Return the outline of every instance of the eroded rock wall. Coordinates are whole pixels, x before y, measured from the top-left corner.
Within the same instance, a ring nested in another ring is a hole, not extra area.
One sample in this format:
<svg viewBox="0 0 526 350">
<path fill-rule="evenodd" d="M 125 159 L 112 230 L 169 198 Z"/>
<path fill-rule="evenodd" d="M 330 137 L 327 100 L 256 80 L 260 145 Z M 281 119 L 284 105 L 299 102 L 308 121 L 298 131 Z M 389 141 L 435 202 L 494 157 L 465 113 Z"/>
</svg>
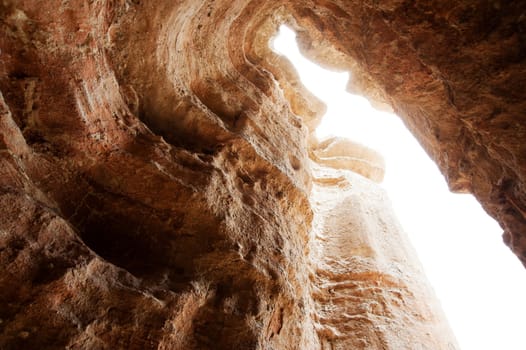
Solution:
<svg viewBox="0 0 526 350">
<path fill-rule="evenodd" d="M 300 34 L 300 43 L 305 54 L 331 67 L 351 71 L 353 75 L 349 83 L 349 91 L 363 94 L 383 105 L 387 102 L 402 119 L 437 164 L 446 178 L 452 191 L 473 193 L 488 213 L 498 220 L 504 230 L 504 241 L 525 265 L 526 261 L 526 226 L 525 169 L 526 145 L 522 141 L 525 135 L 526 85 L 526 1 L 409 1 L 397 0 L 393 1 L 309 1 L 291 6 L 295 20 L 291 22 Z"/>
<path fill-rule="evenodd" d="M 382 156 L 361 145 L 337 137 L 319 144 L 316 154 L 321 162 L 312 163 L 313 186 L 310 199 L 314 214 L 311 233 L 312 297 L 314 309 L 313 318 L 321 349 L 341 350 L 348 349 L 458 349 L 456 342 L 413 249 L 395 216 L 385 192 L 377 183 L 383 175 Z"/>
<path fill-rule="evenodd" d="M 65 1 L 0 1 L 0 315 L 0 347 L 8 349 L 78 348 L 169 349 L 209 348 L 220 349 L 306 349 L 324 346 L 325 333 L 317 332 L 316 316 L 320 306 L 311 293 L 316 285 L 312 253 L 313 187 L 309 158 L 322 159 L 328 145 L 318 145 L 312 134 L 324 107 L 302 87 L 288 62 L 270 51 L 268 42 L 280 23 L 287 22 L 298 30 L 305 52 L 328 65 L 353 71 L 352 87 L 381 102 L 393 106 L 441 167 L 455 190 L 471 190 L 505 228 L 507 242 L 522 259 L 524 223 L 524 126 L 523 3 L 482 3 L 330 1 L 147 1 L 125 0 Z M 404 318 L 405 306 L 385 315 L 383 322 L 433 330 L 428 341 L 445 347 L 451 340 L 431 295 L 404 293 L 401 300 L 422 307 L 423 319 Z M 372 331 L 374 316 L 362 329 L 372 340 L 362 348 L 388 348 L 405 341 L 392 331 Z M 353 164 L 376 163 L 362 175 L 379 174 L 380 163 L 373 157 Z M 420 274 L 408 275 L 393 284 L 418 286 Z M 391 279 L 380 279 L 380 294 L 387 292 Z M 402 266 L 412 272 L 412 262 Z M 370 271 L 382 271 L 379 264 Z"/>
<path fill-rule="evenodd" d="M 241 78 L 224 52 L 217 55 L 224 58 L 221 66 L 212 63 L 210 48 L 202 52 L 194 36 L 200 12 L 207 19 L 208 8 L 192 1 L 174 6 L 171 2 L 142 5 L 126 2 L 27 2 L 2 7 L 2 170 L 2 274 L 4 287 L 1 292 L 2 348 L 169 348 L 256 348 L 260 343 L 283 349 L 304 346 L 306 311 L 298 306 L 304 294 L 307 239 L 311 214 L 307 199 L 309 178 L 305 165 L 306 145 L 301 119 L 291 113 L 275 85 L 267 96 L 258 90 L 244 92 Z M 212 6 L 218 11 L 233 11 L 213 17 L 225 28 L 216 34 L 225 35 L 232 23 L 245 7 L 226 4 Z M 220 50 L 228 50 L 223 39 L 214 43 Z M 240 79 L 220 79 L 230 71 Z M 189 45 L 184 54 L 178 54 L 178 45 Z"/>
</svg>

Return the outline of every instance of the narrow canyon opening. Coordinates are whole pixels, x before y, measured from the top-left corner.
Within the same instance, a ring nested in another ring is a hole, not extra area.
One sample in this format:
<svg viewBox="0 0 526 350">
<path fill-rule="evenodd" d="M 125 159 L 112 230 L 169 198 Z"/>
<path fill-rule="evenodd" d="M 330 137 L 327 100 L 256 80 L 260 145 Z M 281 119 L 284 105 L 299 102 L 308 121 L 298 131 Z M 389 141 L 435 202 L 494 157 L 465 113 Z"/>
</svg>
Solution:
<svg viewBox="0 0 526 350">
<path fill-rule="evenodd" d="M 394 114 L 374 109 L 365 98 L 351 94 L 345 89 L 348 81 L 352 84 L 352 77 L 346 72 L 337 72 L 324 69 L 303 56 L 298 47 L 295 32 L 286 26 L 281 26 L 278 34 L 270 43 L 272 50 L 288 58 L 295 68 L 304 86 L 327 105 L 327 111 L 316 131 L 316 135 L 320 141 L 330 136 L 347 138 L 378 151 L 385 158 L 386 166 L 385 178 L 380 185 L 387 191 L 397 216 L 415 248 L 426 273 L 439 299 L 462 349 L 521 349 L 521 316 L 526 310 L 526 303 L 522 297 L 526 292 L 526 283 L 523 266 L 502 243 L 501 229 L 494 219 L 488 216 L 471 194 L 451 194 L 441 173 L 400 119 Z"/>
<path fill-rule="evenodd" d="M 502 243 L 499 227 L 491 220 L 470 217 L 465 210 L 479 205 L 467 196 L 450 196 L 433 163 L 412 153 L 421 149 L 413 139 L 400 136 L 394 129 L 406 130 L 396 116 L 384 113 L 365 114 L 365 99 L 354 100 L 344 90 L 368 97 L 373 105 L 389 104 L 444 175 L 451 190 L 472 193 L 503 230 L 505 243 L 526 267 L 526 2 L 325 1 L 108 1 L 3 1 L 0 5 L 0 349 L 235 349 L 260 350 L 433 349 L 521 349 L 525 272 Z M 303 86 L 289 59 L 273 52 L 269 43 L 283 22 L 295 29 L 302 52 L 314 61 L 347 73 L 324 81 L 325 71 Z M 329 100 L 329 111 L 318 131 L 320 138 L 329 133 L 340 135 L 319 143 L 316 130 L 326 107 L 306 86 L 326 101 L 342 95 L 346 104 L 339 109 Z M 442 310 L 405 231 L 409 233 L 446 312 Z M 332 113 L 347 123 L 328 131 Z M 400 209 L 399 198 L 415 206 Z M 456 340 L 444 313 L 457 333 Z M 401 182 L 390 181 L 398 173 Z M 385 187 L 396 207 L 392 208 Z"/>
</svg>

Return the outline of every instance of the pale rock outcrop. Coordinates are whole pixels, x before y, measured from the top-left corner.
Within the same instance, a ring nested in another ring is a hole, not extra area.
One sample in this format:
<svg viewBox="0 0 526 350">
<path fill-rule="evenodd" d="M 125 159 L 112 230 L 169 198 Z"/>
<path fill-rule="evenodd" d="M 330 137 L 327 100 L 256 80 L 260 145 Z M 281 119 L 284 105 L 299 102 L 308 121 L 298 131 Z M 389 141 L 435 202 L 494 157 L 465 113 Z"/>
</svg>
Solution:
<svg viewBox="0 0 526 350">
<path fill-rule="evenodd" d="M 385 163 L 382 156 L 373 150 L 353 141 L 347 139 L 332 137 L 317 143 L 311 151 L 313 159 L 319 164 L 332 168 L 350 170 L 374 181 L 379 183 L 383 180 L 385 169 Z"/>
<path fill-rule="evenodd" d="M 311 258 L 313 273 L 312 297 L 314 304 L 314 322 L 321 349 L 341 350 L 346 349 L 457 349 L 456 341 L 451 331 L 407 237 L 397 221 L 385 192 L 376 182 L 383 177 L 384 166 L 382 157 L 372 150 L 344 138 L 333 138 L 319 144 L 316 152 L 317 162 L 312 165 L 313 184 L 310 199 L 314 214 L 311 235 Z"/>
</svg>

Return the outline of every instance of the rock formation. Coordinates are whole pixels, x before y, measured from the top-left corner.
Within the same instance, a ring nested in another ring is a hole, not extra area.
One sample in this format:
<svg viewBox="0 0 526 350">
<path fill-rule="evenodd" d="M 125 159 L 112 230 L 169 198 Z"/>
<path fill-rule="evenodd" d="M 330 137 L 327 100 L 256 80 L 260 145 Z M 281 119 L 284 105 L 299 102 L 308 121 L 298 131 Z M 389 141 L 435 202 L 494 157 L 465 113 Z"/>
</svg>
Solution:
<svg viewBox="0 0 526 350">
<path fill-rule="evenodd" d="M 303 88 L 289 62 L 270 51 L 268 43 L 282 22 L 297 30 L 304 53 L 322 64 L 353 73 L 348 87 L 397 112 L 444 173 L 453 191 L 471 191 L 503 227 L 505 241 L 522 262 L 526 263 L 525 123 L 523 114 L 526 109 L 526 2 L 509 2 L 306 0 L 276 2 L 256 0 L 211 1 L 81 0 L 1 0 L 0 13 L 0 349 L 345 349 L 454 348 L 455 342 L 395 219 L 375 184 L 351 171 L 376 180 L 382 177 L 382 159 L 362 148 L 336 140 L 319 143 L 312 134 L 325 108 Z"/>
<path fill-rule="evenodd" d="M 372 179 L 383 176 L 377 165 L 380 157 L 361 146 L 337 139 L 328 141 L 329 146 L 324 149 L 324 159 L 338 159 L 337 168 L 313 165 L 313 188 L 311 192 L 311 205 L 314 215 L 311 233 L 311 260 L 314 272 L 312 290 L 314 323 L 321 345 L 313 348 L 330 349 L 457 349 L 452 335 L 407 238 L 398 224 L 385 193 Z M 369 179 L 355 174 L 373 174 Z"/>
</svg>

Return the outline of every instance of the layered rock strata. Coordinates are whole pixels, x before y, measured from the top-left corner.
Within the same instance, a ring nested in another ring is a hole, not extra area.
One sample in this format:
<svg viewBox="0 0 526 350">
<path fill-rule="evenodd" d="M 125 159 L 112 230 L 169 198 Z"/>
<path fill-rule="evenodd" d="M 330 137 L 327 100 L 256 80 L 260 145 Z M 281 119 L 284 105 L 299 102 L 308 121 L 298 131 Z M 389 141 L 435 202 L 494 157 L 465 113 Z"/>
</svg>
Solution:
<svg viewBox="0 0 526 350">
<path fill-rule="evenodd" d="M 311 204 L 314 214 L 311 235 L 311 261 L 313 265 L 312 297 L 314 304 L 313 318 L 321 349 L 341 350 L 348 349 L 458 349 L 456 342 L 408 240 L 396 219 L 385 192 L 375 181 L 383 176 L 382 158 L 373 151 L 344 139 L 331 139 L 321 143 L 318 153 L 324 155 L 322 164 L 313 164 L 313 188 L 311 194 Z M 335 158 L 337 162 L 326 162 Z M 371 174 L 365 177 L 357 174 Z M 330 167 L 325 164 L 337 164 Z"/>
<path fill-rule="evenodd" d="M 485 207 L 504 226 L 506 243 L 525 262 L 524 123 L 524 21 L 526 6 L 523 2 L 486 2 L 475 4 L 444 1 L 281 1 L 149 1 L 127 0 L 63 1 L 5 0 L 0 2 L 0 340 L 0 349 L 204 349 L 307 349 L 327 346 L 329 327 L 359 348 L 395 348 L 401 343 L 447 346 L 452 340 L 428 290 L 416 288 L 422 277 L 411 261 L 400 263 L 399 275 L 385 266 L 400 260 L 399 250 L 377 249 L 367 266 L 346 264 L 363 253 L 337 257 L 348 271 L 341 274 L 370 300 L 371 316 L 358 327 L 347 322 L 345 310 L 357 310 L 351 291 L 342 291 L 350 301 L 326 314 L 314 292 L 327 282 L 317 272 L 329 269 L 327 259 L 337 259 L 331 243 L 323 249 L 313 237 L 322 209 L 311 203 L 320 189 L 318 169 L 313 177 L 309 157 L 333 166 L 346 162 L 330 155 L 330 144 L 319 144 L 312 134 L 324 107 L 302 87 L 290 64 L 269 49 L 268 42 L 282 22 L 297 29 L 304 52 L 327 66 L 352 71 L 351 88 L 395 109 L 441 168 L 453 189 L 473 192 Z M 354 160 L 354 170 L 378 179 L 381 163 L 362 154 Z M 359 250 L 361 240 L 374 243 L 381 233 L 374 225 L 348 244 Z M 350 186 L 361 183 L 357 176 L 345 175 Z M 343 188 L 353 203 L 357 192 Z M 342 215 L 354 210 L 343 203 Z M 324 325 L 323 315 L 337 324 Z M 340 206 L 327 193 L 330 206 Z M 398 332 L 404 325 L 415 330 Z"/>
</svg>

